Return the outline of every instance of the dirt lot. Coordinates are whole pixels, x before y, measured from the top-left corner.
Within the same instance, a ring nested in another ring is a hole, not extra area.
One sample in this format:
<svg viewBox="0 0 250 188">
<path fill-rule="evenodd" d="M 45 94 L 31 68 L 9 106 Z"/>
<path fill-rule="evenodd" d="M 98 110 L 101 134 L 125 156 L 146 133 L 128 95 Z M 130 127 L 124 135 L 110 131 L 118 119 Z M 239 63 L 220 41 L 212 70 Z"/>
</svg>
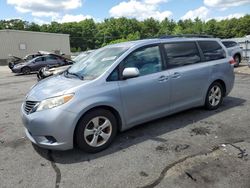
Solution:
<svg viewBox="0 0 250 188">
<path fill-rule="evenodd" d="M 5 67 L 0 67 L 0 120 L 0 187 L 101 187 L 142 187 L 146 188 L 157 187 L 223 187 L 228 188 L 233 187 L 250 188 L 250 162 L 249 158 L 250 150 L 250 75 L 237 74 L 234 90 L 225 100 L 221 108 L 215 111 L 207 111 L 202 108 L 193 109 L 168 117 L 144 124 L 118 135 L 114 143 L 109 149 L 97 154 L 88 154 L 76 149 L 62 152 L 58 151 L 50 151 L 34 147 L 25 137 L 19 113 L 21 103 L 30 87 L 36 83 L 36 75 L 22 76 L 15 76 Z"/>
</svg>

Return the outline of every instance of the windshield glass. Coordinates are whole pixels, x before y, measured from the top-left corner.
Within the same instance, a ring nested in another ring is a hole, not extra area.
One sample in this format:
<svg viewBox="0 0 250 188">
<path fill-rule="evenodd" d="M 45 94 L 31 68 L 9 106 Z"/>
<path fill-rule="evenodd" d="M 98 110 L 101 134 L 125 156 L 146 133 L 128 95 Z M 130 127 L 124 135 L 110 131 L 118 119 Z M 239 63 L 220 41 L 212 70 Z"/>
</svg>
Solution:
<svg viewBox="0 0 250 188">
<path fill-rule="evenodd" d="M 127 47 L 105 47 L 107 48 L 102 48 L 92 53 L 73 65 L 68 71 L 69 74 L 76 74 L 83 78 L 83 79 L 87 79 L 89 80 L 94 79 L 98 77 L 108 69 L 115 61 L 118 58 L 129 48 Z"/>
<path fill-rule="evenodd" d="M 79 55 L 72 59 L 74 62 L 79 62 L 80 61 L 88 55 L 91 53 L 89 52 L 82 52 L 84 53 L 80 53 Z"/>
</svg>

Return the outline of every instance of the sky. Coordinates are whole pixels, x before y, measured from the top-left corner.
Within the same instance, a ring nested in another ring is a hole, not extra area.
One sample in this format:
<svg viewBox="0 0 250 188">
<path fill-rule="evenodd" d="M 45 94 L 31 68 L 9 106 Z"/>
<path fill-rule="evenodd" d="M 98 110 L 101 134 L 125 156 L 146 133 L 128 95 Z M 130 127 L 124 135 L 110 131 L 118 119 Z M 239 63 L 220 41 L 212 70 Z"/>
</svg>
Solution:
<svg viewBox="0 0 250 188">
<path fill-rule="evenodd" d="M 113 17 L 118 18 L 120 17 L 135 18 L 139 20 L 143 20 L 152 17 L 160 21 L 167 17 L 176 21 L 186 19 L 194 19 L 197 17 L 205 21 L 213 18 L 218 20 L 234 18 L 232 17 L 238 18 L 250 13 L 250 0 L 0 0 L 0 20 L 5 19 L 20 19 L 39 24 L 49 23 L 52 21 L 56 21 L 61 23 L 75 21 L 77 22 L 89 18 L 93 18 L 95 21 L 100 22 L 107 18 Z"/>
</svg>

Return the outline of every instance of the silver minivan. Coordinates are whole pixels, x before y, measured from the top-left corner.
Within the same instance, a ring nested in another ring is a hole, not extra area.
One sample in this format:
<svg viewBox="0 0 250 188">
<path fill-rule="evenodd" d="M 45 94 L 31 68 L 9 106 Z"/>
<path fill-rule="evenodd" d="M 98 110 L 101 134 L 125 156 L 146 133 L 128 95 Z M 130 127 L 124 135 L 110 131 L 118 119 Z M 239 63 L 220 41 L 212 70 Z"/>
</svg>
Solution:
<svg viewBox="0 0 250 188">
<path fill-rule="evenodd" d="M 65 72 L 39 82 L 29 91 L 21 108 L 21 112 L 26 134 L 31 141 L 41 147 L 50 149 L 65 150 L 70 149 L 76 146 L 88 152 L 98 152 L 109 146 L 119 131 L 123 131 L 136 125 L 194 107 L 204 106 L 209 110 L 217 109 L 222 102 L 223 97 L 227 96 L 232 89 L 234 84 L 233 59 L 229 57 L 225 48 L 219 40 L 204 38 L 172 38 L 170 39 L 150 39 L 121 43 L 104 47 L 95 51 L 83 62 L 75 64 Z"/>
</svg>

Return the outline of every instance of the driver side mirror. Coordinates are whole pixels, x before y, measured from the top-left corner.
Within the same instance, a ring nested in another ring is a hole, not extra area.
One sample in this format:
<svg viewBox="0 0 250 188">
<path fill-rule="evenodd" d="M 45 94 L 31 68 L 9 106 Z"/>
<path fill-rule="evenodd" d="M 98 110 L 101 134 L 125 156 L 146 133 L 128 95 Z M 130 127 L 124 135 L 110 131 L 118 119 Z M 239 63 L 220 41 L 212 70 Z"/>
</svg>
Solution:
<svg viewBox="0 0 250 188">
<path fill-rule="evenodd" d="M 122 73 L 122 78 L 125 79 L 134 78 L 139 76 L 140 74 L 139 70 L 137 69 L 139 68 L 132 67 L 128 67 L 130 68 L 125 68 Z"/>
</svg>

